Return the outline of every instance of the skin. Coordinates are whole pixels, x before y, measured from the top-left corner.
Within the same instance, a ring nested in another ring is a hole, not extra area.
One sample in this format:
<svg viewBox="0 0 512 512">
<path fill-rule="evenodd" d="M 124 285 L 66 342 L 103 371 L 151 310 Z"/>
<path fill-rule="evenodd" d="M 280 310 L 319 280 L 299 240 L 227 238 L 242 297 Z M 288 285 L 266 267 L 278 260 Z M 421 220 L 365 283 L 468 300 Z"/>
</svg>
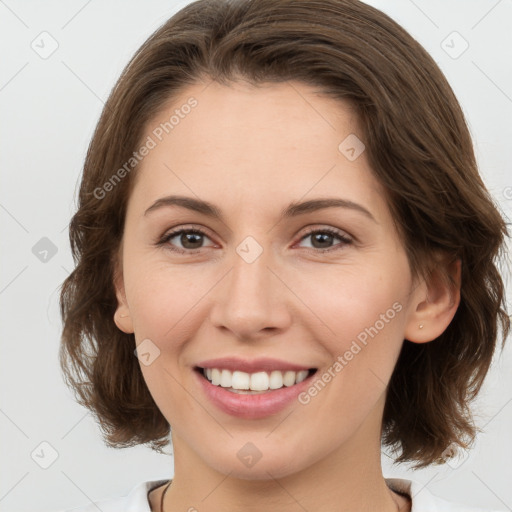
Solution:
<svg viewBox="0 0 512 512">
<path fill-rule="evenodd" d="M 321 95 L 314 87 L 299 83 L 270 84 L 257 88 L 240 81 L 229 86 L 211 82 L 189 86 L 147 125 L 144 139 L 192 95 L 199 103 L 142 161 L 129 200 L 115 283 L 119 305 L 114 320 L 122 331 L 135 334 L 137 344 L 148 338 L 160 349 L 160 356 L 141 370 L 154 400 L 172 427 L 175 475 L 164 502 L 165 512 L 195 509 L 202 511 L 264 510 L 328 512 L 410 510 L 410 500 L 389 490 L 382 475 L 380 436 L 386 388 L 405 338 L 416 343 L 429 342 L 441 334 L 452 320 L 460 300 L 459 290 L 450 290 L 434 273 L 430 281 L 414 281 L 380 184 L 371 173 L 365 152 L 351 162 L 337 147 L 351 133 L 363 135 L 350 105 Z M 191 370 L 198 361 L 230 355 L 252 358 L 266 355 L 319 369 L 317 375 L 324 373 L 366 327 L 372 326 L 397 301 L 403 307 L 306 406 L 295 401 L 281 413 L 257 420 L 238 419 L 219 410 L 205 398 Z M 279 221 L 279 213 L 291 202 L 324 197 L 346 198 L 369 209 L 375 221 L 350 208 L 330 208 Z M 143 214 L 158 199 L 174 193 L 212 202 L 223 212 L 224 222 L 175 206 L 165 207 Z M 155 242 L 175 227 L 202 228 L 208 233 L 194 245 L 178 235 L 159 247 Z M 235 250 L 247 236 L 252 236 L 264 251 L 249 265 Z M 318 236 L 306 236 L 306 227 L 333 228 L 353 240 L 348 244 L 335 237 L 322 244 Z M 245 467 L 236 454 L 247 442 L 255 444 L 263 456 L 253 467 Z M 150 494 L 151 509 L 158 512 L 162 486 Z M 447 268 L 460 284 L 460 265 Z M 172 246 L 188 253 L 180 254 L 168 248 Z"/>
</svg>

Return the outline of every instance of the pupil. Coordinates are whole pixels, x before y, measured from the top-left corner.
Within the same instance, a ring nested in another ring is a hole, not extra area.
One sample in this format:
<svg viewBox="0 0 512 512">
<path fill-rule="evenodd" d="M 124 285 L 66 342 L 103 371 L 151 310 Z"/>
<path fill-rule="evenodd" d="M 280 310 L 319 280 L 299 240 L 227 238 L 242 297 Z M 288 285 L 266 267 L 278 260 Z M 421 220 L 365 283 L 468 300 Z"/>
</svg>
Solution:
<svg viewBox="0 0 512 512">
<path fill-rule="evenodd" d="M 191 233 L 183 233 L 181 239 L 181 243 L 182 243 L 184 247 L 193 249 L 195 248 L 199 248 L 193 243 L 195 243 L 200 247 L 201 243 L 201 239 L 202 235 L 201 234 Z M 195 236 L 196 240 L 194 241 L 193 239 Z M 191 246 L 187 244 L 192 244 L 192 246 Z"/>
<path fill-rule="evenodd" d="M 320 241 L 320 244 L 322 244 L 322 241 L 327 244 L 331 241 L 332 235 L 327 233 L 317 233 L 317 234 L 313 236 L 313 240 L 316 242 L 318 239 L 323 238 L 323 240 L 319 240 Z M 314 246 L 315 246 L 314 242 L 313 245 Z M 322 248 L 324 247 L 319 247 Z"/>
</svg>

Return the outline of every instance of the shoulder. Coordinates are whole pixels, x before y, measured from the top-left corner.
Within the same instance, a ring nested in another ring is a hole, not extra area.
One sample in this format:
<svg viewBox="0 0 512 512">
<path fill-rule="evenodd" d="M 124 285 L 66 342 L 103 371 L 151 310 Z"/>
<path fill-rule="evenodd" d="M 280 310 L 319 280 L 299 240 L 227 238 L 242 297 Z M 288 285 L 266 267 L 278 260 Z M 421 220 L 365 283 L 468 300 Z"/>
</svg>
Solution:
<svg viewBox="0 0 512 512">
<path fill-rule="evenodd" d="M 487 508 L 477 508 L 467 505 L 446 500 L 433 494 L 422 484 L 418 482 L 405 479 L 393 478 L 385 478 L 387 485 L 393 490 L 399 492 L 408 494 L 411 498 L 412 504 L 411 512 L 504 512 L 503 510 L 499 510 Z"/>
<path fill-rule="evenodd" d="M 139 483 L 125 496 L 104 499 L 77 507 L 64 510 L 56 511 L 57 512 L 98 512 L 99 509 L 103 512 L 151 512 L 148 496 L 149 491 L 169 481 L 167 480 L 151 480 Z"/>
</svg>

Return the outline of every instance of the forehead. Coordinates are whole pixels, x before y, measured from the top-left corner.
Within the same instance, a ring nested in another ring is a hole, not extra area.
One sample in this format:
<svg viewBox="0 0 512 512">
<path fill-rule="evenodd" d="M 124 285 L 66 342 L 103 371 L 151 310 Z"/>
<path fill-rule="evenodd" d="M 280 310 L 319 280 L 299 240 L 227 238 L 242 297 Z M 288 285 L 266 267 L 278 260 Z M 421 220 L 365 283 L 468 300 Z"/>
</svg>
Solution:
<svg viewBox="0 0 512 512">
<path fill-rule="evenodd" d="M 146 203 L 165 193 L 183 193 L 213 200 L 218 204 L 231 204 L 239 210 L 270 208 L 277 202 L 284 204 L 308 194 L 315 196 L 328 194 L 373 203 L 373 208 L 386 207 L 382 203 L 383 190 L 370 171 L 364 150 L 357 159 L 347 158 L 345 141 L 354 142 L 354 137 L 363 138 L 355 111 L 349 103 L 327 97 L 314 87 L 296 82 L 273 83 L 256 86 L 239 82 L 225 86 L 213 81 L 189 86 L 161 108 L 157 115 L 146 125 L 143 140 L 151 139 L 154 146 L 137 168 L 139 195 L 144 195 Z"/>
<path fill-rule="evenodd" d="M 268 149 L 302 148 L 331 148 L 330 154 L 337 153 L 340 138 L 352 132 L 361 132 L 355 110 L 349 102 L 328 97 L 312 86 L 298 82 L 268 83 L 255 86 L 245 82 L 238 82 L 225 85 L 212 82 L 190 85 L 162 107 L 159 113 L 145 128 L 148 135 L 160 127 L 166 132 L 161 134 L 172 145 L 173 139 L 178 146 L 184 139 L 198 143 L 192 147 L 195 152 L 203 153 L 214 147 L 221 149 L 229 149 L 232 154 L 238 150 L 239 156 L 261 148 L 263 143 Z M 189 143 L 184 149 L 193 149 Z M 171 120 L 172 127 L 165 123 Z M 274 138 L 279 133 L 279 140 Z"/>
</svg>

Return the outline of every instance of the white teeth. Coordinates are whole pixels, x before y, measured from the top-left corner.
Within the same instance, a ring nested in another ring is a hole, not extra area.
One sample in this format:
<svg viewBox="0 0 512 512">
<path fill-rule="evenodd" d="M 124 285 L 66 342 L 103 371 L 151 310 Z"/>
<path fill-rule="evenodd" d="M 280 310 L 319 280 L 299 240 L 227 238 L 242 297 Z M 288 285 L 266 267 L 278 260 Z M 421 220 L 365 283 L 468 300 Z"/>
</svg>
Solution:
<svg viewBox="0 0 512 512">
<path fill-rule="evenodd" d="M 269 373 L 263 371 L 250 374 L 245 372 L 239 371 L 230 372 L 230 370 L 214 368 L 203 369 L 203 373 L 208 380 L 213 384 L 232 390 L 263 391 L 279 389 L 284 386 L 289 387 L 299 383 L 306 379 L 309 373 L 308 370 L 296 371 L 280 371 L 276 370 Z"/>
<path fill-rule="evenodd" d="M 272 371 L 270 375 L 269 384 L 270 389 L 278 389 L 282 387 L 283 385 L 283 376 L 282 372 L 278 371 Z"/>
<path fill-rule="evenodd" d="M 238 371 L 234 371 L 231 377 L 230 385 L 227 387 L 232 387 L 239 390 L 247 390 L 251 389 L 251 376 L 247 373 Z"/>
<path fill-rule="evenodd" d="M 297 373 L 296 382 L 297 383 L 299 383 L 306 379 L 309 373 L 309 371 L 307 370 L 302 370 Z"/>
<path fill-rule="evenodd" d="M 269 389 L 269 375 L 265 372 L 260 372 L 251 374 L 250 379 L 250 389 L 256 391 L 264 391 Z M 238 389 L 234 386 L 230 386 L 236 389 Z"/>
<path fill-rule="evenodd" d="M 211 380 L 212 384 L 216 385 L 220 385 L 221 381 L 221 373 L 219 369 L 213 368 L 211 374 Z"/>
<path fill-rule="evenodd" d="M 228 370 L 223 370 L 221 371 L 221 375 L 220 386 L 223 387 L 231 387 L 231 372 Z"/>
<path fill-rule="evenodd" d="M 283 380 L 283 384 L 288 387 L 294 385 L 296 376 L 295 372 L 291 371 L 287 371 L 284 373 Z"/>
</svg>

